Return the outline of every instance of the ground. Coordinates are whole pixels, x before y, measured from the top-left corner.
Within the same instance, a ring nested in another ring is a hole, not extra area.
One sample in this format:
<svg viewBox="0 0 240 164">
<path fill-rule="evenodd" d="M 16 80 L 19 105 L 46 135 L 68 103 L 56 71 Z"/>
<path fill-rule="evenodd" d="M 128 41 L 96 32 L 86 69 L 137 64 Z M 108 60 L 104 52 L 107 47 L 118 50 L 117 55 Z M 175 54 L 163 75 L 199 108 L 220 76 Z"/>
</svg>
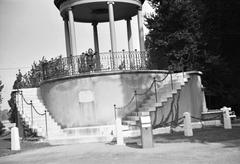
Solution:
<svg viewBox="0 0 240 164">
<path fill-rule="evenodd" d="M 223 127 L 216 127 L 194 130 L 194 137 L 184 137 L 183 132 L 155 136 L 154 140 L 155 140 L 154 148 L 142 149 L 138 145 L 140 142 L 139 138 L 129 139 L 125 140 L 129 143 L 125 146 L 118 146 L 114 144 L 98 143 L 81 144 L 57 146 L 50 146 L 42 143 L 38 144 L 34 142 L 28 145 L 24 143 L 21 145 L 25 145 L 24 150 L 19 153 L 0 157 L 0 164 L 13 164 L 11 163 L 28 164 L 32 163 L 36 164 L 43 163 L 49 164 L 56 163 L 62 164 L 69 163 L 67 164 L 82 163 L 93 164 L 97 163 L 106 164 L 129 164 L 136 163 L 140 164 L 179 163 L 205 163 L 216 163 L 220 164 L 231 163 L 235 164 L 240 163 L 240 126 L 236 125 L 230 130 L 224 130 Z M 1 150 L 3 144 L 0 142 Z"/>
</svg>

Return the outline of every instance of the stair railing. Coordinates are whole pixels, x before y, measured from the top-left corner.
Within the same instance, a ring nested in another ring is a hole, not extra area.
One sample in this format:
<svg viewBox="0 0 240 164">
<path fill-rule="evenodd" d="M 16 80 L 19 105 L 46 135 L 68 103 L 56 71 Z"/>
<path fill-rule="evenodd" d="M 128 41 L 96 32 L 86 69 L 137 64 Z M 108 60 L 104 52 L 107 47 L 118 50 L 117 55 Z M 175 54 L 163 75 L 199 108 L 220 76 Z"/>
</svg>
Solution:
<svg viewBox="0 0 240 164">
<path fill-rule="evenodd" d="M 162 83 L 165 79 L 166 81 L 166 79 L 170 73 L 168 72 L 164 78 L 159 80 L 156 80 L 156 77 L 154 77 L 152 82 L 150 86 L 147 90 L 142 93 L 138 93 L 137 90 L 135 90 L 133 95 L 130 100 L 127 104 L 121 107 L 117 107 L 115 103 L 114 106 L 114 110 L 116 114 L 117 112 L 117 110 L 121 110 L 125 109 L 130 106 L 130 105 L 135 99 L 135 105 L 137 114 L 137 116 L 139 111 L 138 106 L 139 108 L 138 103 L 138 96 L 146 96 L 152 89 L 154 86 L 154 90 L 155 98 L 156 102 L 158 102 L 157 89 L 157 83 Z"/>
<path fill-rule="evenodd" d="M 20 91 L 20 93 L 22 101 L 21 100 L 22 104 L 22 111 L 24 111 L 24 107 L 23 102 L 25 102 L 25 104 L 30 105 L 31 109 L 31 123 L 32 127 L 34 123 L 33 112 L 34 109 L 35 113 L 36 113 L 41 116 L 45 116 L 45 123 L 46 137 L 48 137 L 48 133 L 47 118 L 47 112 L 45 109 L 44 113 L 41 113 L 38 111 L 37 110 L 33 104 L 32 100 L 31 99 L 29 104 L 29 101 L 28 103 L 24 96 L 22 91 Z"/>
<path fill-rule="evenodd" d="M 127 108 L 133 103 L 136 98 L 136 94 L 134 92 L 134 94 L 131 98 L 129 102 L 125 105 L 121 107 L 117 107 L 115 103 L 114 105 L 115 119 L 117 116 L 118 111 L 117 113 L 118 110 L 121 111 Z M 136 103 L 137 106 L 137 101 L 135 101 Z"/>
<path fill-rule="evenodd" d="M 155 94 L 156 104 L 158 102 L 157 89 L 157 83 L 161 83 L 166 80 L 166 79 L 169 75 L 170 74 L 171 76 L 171 73 L 168 72 L 164 78 L 159 80 L 156 80 L 155 76 L 154 78 L 153 82 L 154 80 L 155 92 L 154 90 Z M 172 77 L 171 79 L 171 84 L 172 82 Z"/>
</svg>

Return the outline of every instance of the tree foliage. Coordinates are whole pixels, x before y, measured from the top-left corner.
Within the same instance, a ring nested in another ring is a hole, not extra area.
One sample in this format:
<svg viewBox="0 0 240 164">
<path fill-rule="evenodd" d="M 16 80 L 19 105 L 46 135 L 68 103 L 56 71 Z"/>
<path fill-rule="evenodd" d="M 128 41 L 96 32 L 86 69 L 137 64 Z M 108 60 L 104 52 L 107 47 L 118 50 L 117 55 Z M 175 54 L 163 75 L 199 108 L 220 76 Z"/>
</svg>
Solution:
<svg viewBox="0 0 240 164">
<path fill-rule="evenodd" d="M 188 0 L 151 0 L 150 3 L 156 12 L 150 16 L 146 16 L 146 25 L 149 30 L 149 33 L 146 38 L 146 47 L 149 52 L 150 67 L 161 69 L 166 69 L 170 64 L 174 69 L 175 71 L 186 70 L 194 70 L 192 69 L 203 70 L 202 66 L 205 59 L 205 55 L 203 47 L 205 46 L 205 42 L 202 38 L 202 33 L 200 29 L 200 24 L 201 16 L 198 11 L 195 4 Z"/>
<path fill-rule="evenodd" d="M 0 82 L 0 104 L 2 104 L 2 98 L 3 100 L 2 95 L 2 89 L 4 88 L 4 84 L 3 86 L 1 79 Z"/>
<path fill-rule="evenodd" d="M 210 105 L 210 107 L 218 108 L 224 105 L 231 106 L 239 105 L 240 93 L 240 86 L 239 88 L 240 77 L 236 75 L 240 74 L 240 64 L 239 57 L 240 46 L 238 46 L 240 39 L 240 18 L 240 2 L 232 0 L 227 1 L 223 0 L 216 0 L 212 1 L 206 0 L 148 0 L 156 13 L 145 16 L 146 20 L 146 25 L 149 30 L 149 33 L 146 37 L 146 47 L 149 53 L 149 67 L 157 69 L 167 69 L 169 65 L 172 65 L 175 71 L 184 70 L 199 70 L 203 72 L 203 83 L 207 89 L 206 91 L 207 95 L 211 96 L 214 101 Z"/>
</svg>

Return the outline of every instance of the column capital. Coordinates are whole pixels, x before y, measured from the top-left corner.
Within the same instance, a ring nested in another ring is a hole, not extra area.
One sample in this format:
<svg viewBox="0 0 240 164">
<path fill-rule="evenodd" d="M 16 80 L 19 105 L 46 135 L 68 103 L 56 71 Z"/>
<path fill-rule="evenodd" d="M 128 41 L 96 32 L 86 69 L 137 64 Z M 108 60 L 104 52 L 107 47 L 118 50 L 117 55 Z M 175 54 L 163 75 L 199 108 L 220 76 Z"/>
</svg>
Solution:
<svg viewBox="0 0 240 164">
<path fill-rule="evenodd" d="M 114 1 L 108 1 L 107 4 L 109 5 L 110 4 L 114 4 Z"/>
<path fill-rule="evenodd" d="M 62 15 L 63 21 L 68 21 L 69 19 L 68 20 L 68 15 L 65 13 L 66 14 Z"/>
<path fill-rule="evenodd" d="M 71 10 L 72 12 L 72 7 L 68 7 L 64 10 L 66 11 L 70 11 Z"/>
<path fill-rule="evenodd" d="M 72 11 L 72 9 L 73 8 L 69 7 L 67 8 L 66 8 L 64 12 L 61 14 L 64 21 L 68 21 L 69 19 L 69 11 Z"/>
<path fill-rule="evenodd" d="M 125 19 L 127 21 L 131 21 L 133 19 L 130 17 Z"/>
<path fill-rule="evenodd" d="M 142 11 L 142 6 L 140 6 L 139 5 L 138 10 Z"/>
<path fill-rule="evenodd" d="M 97 26 L 98 24 L 98 22 L 92 22 L 92 26 Z"/>
</svg>

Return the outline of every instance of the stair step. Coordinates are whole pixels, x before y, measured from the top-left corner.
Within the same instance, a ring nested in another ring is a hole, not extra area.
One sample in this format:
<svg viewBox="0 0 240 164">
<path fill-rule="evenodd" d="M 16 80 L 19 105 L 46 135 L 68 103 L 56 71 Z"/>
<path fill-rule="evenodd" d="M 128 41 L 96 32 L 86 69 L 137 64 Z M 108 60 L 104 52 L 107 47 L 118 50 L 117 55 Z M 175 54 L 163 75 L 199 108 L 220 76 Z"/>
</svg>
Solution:
<svg viewBox="0 0 240 164">
<path fill-rule="evenodd" d="M 148 116 L 149 114 L 149 112 L 145 111 L 147 112 L 142 111 L 144 112 L 132 112 L 131 115 L 134 116 Z"/>
<path fill-rule="evenodd" d="M 127 120 L 123 120 L 122 123 L 124 125 L 137 126 L 140 124 L 136 121 Z"/>
<path fill-rule="evenodd" d="M 80 137 L 67 137 L 55 138 L 51 138 L 46 141 L 48 141 L 50 145 L 58 145 L 71 144 L 82 143 L 99 142 L 108 142 L 112 141 L 114 137 L 112 136 L 82 136 Z"/>
<path fill-rule="evenodd" d="M 149 103 L 142 104 L 142 107 L 158 107 L 162 106 L 162 103 L 160 102 L 153 102 L 155 103 L 147 104 Z"/>
<path fill-rule="evenodd" d="M 137 116 L 126 116 L 127 121 L 128 120 L 135 121 L 139 121 L 139 117 Z"/>
</svg>

